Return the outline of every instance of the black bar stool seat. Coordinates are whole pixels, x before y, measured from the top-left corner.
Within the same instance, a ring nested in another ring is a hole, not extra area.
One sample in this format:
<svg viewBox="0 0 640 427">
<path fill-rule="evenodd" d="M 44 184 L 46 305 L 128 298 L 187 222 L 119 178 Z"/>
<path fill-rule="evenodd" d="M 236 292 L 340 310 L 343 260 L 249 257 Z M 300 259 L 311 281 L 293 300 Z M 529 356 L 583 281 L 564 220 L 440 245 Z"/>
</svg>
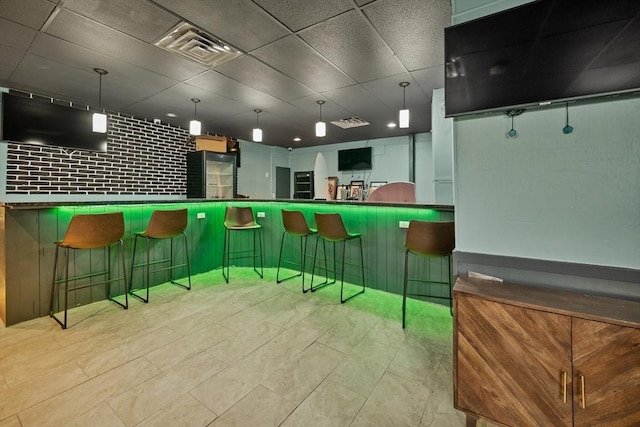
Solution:
<svg viewBox="0 0 640 427">
<path fill-rule="evenodd" d="M 106 285 L 107 298 L 124 308 L 128 308 L 128 292 L 126 276 L 123 241 L 124 231 L 124 217 L 122 212 L 100 214 L 81 214 L 73 216 L 68 226 L 63 240 L 55 242 L 56 247 L 55 251 L 50 305 L 49 314 L 63 329 L 67 329 L 68 307 L 68 293 L 99 285 Z M 105 270 L 69 277 L 69 265 L 70 253 L 79 250 L 104 249 L 106 255 Z M 111 246 L 118 243 L 122 266 L 122 276 L 117 278 L 111 278 Z M 124 286 L 124 304 L 112 298 L 110 290 L 111 282 L 123 280 Z M 64 316 L 62 321 L 57 317 L 54 311 L 54 303 L 57 289 L 57 299 L 60 300 L 60 287 L 64 283 Z M 76 285 L 69 289 L 69 282 L 77 283 L 79 281 L 101 275 L 106 277 L 102 282 Z M 64 277 L 59 280 L 58 276 L 59 249 L 64 249 Z"/>
<path fill-rule="evenodd" d="M 151 271 L 150 266 L 169 262 L 169 266 L 153 270 L 153 272 L 170 271 L 170 282 L 189 290 L 191 289 L 191 284 L 187 237 L 185 231 L 188 221 L 187 208 L 176 210 L 155 210 L 152 214 L 146 230 L 134 234 L 134 243 L 130 276 L 130 294 L 148 304 L 149 298 L 150 276 Z M 150 240 L 163 240 L 170 239 L 170 254 L 168 258 L 151 261 L 150 256 L 151 244 Z M 145 281 L 146 295 L 147 296 L 143 297 L 135 293 L 133 287 L 133 275 L 134 269 L 139 267 L 146 267 Z M 185 263 L 175 264 L 173 239 L 181 235 L 184 239 Z M 146 240 L 146 262 L 139 264 L 135 264 L 137 242 L 140 237 Z M 188 285 L 181 284 L 173 279 L 173 271 L 177 268 L 186 267 L 187 271 Z"/>
<path fill-rule="evenodd" d="M 315 213 L 315 219 L 319 237 L 316 241 L 312 271 L 312 277 L 310 289 L 313 292 L 319 288 L 335 283 L 337 276 L 337 268 L 336 243 L 342 243 L 341 282 L 340 298 L 343 303 L 360 294 L 365 292 L 364 262 L 361 233 L 353 232 L 347 232 L 340 214 L 336 213 L 323 214 L 321 213 Z M 344 299 L 344 279 L 345 263 L 346 241 L 355 241 L 356 239 L 359 243 L 360 255 L 360 265 L 362 276 L 362 290 Z M 316 265 L 318 244 L 321 237 L 323 244 L 326 277 L 325 281 L 314 288 L 313 283 Z M 326 241 L 333 243 L 333 257 L 334 265 L 333 269 L 334 277 L 333 281 L 329 282 L 326 252 Z"/>
<path fill-rule="evenodd" d="M 225 232 L 225 236 L 223 250 L 223 257 L 222 272 L 227 284 L 229 283 L 230 271 L 230 263 L 232 259 L 253 258 L 253 270 L 263 279 L 263 259 L 261 229 L 261 225 L 256 222 L 251 207 L 241 207 L 227 206 L 225 212 L 225 218 L 224 222 Z M 243 249 L 231 251 L 231 231 L 253 231 L 253 249 Z M 259 240 L 259 253 L 256 252 L 256 232 Z M 256 258 L 260 258 L 260 272 L 256 267 Z M 249 251 L 253 253 L 248 255 Z"/>
<path fill-rule="evenodd" d="M 310 289 L 305 289 L 304 283 L 305 281 L 304 275 L 306 262 L 307 242 L 307 238 L 311 235 L 317 235 L 317 230 L 309 227 L 302 212 L 298 211 L 284 210 L 283 208 L 282 213 L 283 226 L 285 230 L 282 235 L 278 263 L 276 279 L 278 283 L 297 277 L 302 276 L 302 290 L 304 294 Z M 300 261 L 299 263 L 282 258 L 284 243 L 286 235 L 300 238 Z M 279 275 L 282 261 L 300 268 L 300 273 L 281 279 Z"/>
<path fill-rule="evenodd" d="M 403 286 L 402 327 L 405 328 L 406 308 L 406 300 L 407 296 L 415 296 L 437 298 L 449 300 L 450 310 L 452 314 L 451 296 L 452 280 L 451 281 L 452 254 L 455 244 L 455 222 L 436 222 L 412 220 L 409 225 L 404 246 L 405 250 L 404 281 Z M 409 264 L 409 254 L 430 258 L 440 258 L 444 257 L 448 258 L 447 281 L 436 281 L 430 279 L 430 268 L 427 273 L 427 279 L 411 278 L 408 277 Z M 434 295 L 430 292 L 424 293 L 408 293 L 408 282 L 417 282 L 429 284 L 444 284 L 448 285 L 449 293 L 448 297 Z"/>
</svg>

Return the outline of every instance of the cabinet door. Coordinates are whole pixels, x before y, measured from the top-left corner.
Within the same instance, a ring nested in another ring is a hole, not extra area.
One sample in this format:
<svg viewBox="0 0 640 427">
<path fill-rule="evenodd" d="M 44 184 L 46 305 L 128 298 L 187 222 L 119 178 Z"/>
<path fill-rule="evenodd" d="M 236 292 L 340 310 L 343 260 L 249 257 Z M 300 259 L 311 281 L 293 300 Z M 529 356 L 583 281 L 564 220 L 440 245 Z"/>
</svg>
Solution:
<svg viewBox="0 0 640 427">
<path fill-rule="evenodd" d="M 456 299 L 456 341 L 457 345 L 455 405 L 457 409 L 485 417 L 507 426 L 572 426 L 571 370 L 571 317 L 489 301 L 459 294 Z"/>
<path fill-rule="evenodd" d="M 640 426 L 640 329 L 618 326 L 605 323 L 573 318 L 574 392 L 575 427 L 587 426 Z"/>
</svg>

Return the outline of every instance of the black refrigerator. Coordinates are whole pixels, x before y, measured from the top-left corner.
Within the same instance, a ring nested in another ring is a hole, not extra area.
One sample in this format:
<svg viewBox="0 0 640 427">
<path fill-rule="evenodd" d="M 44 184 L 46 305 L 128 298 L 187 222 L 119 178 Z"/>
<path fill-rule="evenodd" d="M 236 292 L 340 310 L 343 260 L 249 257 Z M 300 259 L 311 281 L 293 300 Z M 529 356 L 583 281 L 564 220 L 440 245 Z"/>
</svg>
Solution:
<svg viewBox="0 0 640 427">
<path fill-rule="evenodd" d="M 187 198 L 222 199 L 228 199 L 237 198 L 237 179 L 236 154 L 227 154 L 208 151 L 195 151 L 187 153 Z"/>
</svg>

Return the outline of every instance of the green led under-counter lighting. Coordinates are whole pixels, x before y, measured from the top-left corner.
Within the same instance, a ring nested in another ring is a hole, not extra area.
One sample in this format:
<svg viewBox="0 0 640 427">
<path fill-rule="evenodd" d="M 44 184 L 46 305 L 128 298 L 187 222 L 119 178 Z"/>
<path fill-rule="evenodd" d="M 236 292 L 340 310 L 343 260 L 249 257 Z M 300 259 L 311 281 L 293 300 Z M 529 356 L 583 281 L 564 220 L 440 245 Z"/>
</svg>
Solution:
<svg viewBox="0 0 640 427">
<path fill-rule="evenodd" d="M 284 230 L 281 213 L 282 209 L 302 211 L 308 224 L 315 228 L 314 212 L 340 213 L 348 231 L 362 233 L 365 262 L 365 275 L 367 287 L 393 294 L 401 294 L 404 263 L 404 250 L 403 245 L 407 230 L 400 227 L 400 222 L 407 222 L 413 219 L 431 221 L 453 221 L 453 211 L 399 205 L 385 206 L 362 203 L 321 203 L 288 201 L 224 200 L 194 202 L 150 203 L 79 206 L 68 205 L 57 208 L 56 223 L 58 233 L 63 234 L 73 214 L 84 214 L 123 211 L 125 218 L 125 251 L 129 257 L 133 244 L 133 233 L 144 230 L 153 211 L 157 209 L 189 209 L 187 233 L 192 275 L 217 270 L 222 266 L 224 231 L 224 215 L 226 206 L 251 206 L 258 222 L 262 225 L 264 268 L 277 268 L 281 237 Z M 443 274 L 443 267 L 436 263 L 427 264 L 421 260 L 417 264 L 417 275 L 428 274 L 438 277 Z M 299 259 L 300 251 L 299 241 L 292 239 L 285 241 L 284 256 L 290 259 Z M 345 282 L 357 285 L 360 281 L 357 269 L 347 266 L 345 273 Z M 312 237 L 308 242 L 307 274 L 311 274 L 312 257 L 316 239 Z M 249 248 L 253 244 L 249 234 L 236 237 L 237 248 Z M 356 257 L 355 249 L 348 246 L 347 259 Z M 246 268 L 251 260 L 241 260 L 235 265 Z M 258 217 L 258 212 L 265 212 L 265 217 Z M 445 303 L 434 298 L 433 302 Z M 380 307 L 380 311 L 386 311 L 386 307 Z"/>
</svg>

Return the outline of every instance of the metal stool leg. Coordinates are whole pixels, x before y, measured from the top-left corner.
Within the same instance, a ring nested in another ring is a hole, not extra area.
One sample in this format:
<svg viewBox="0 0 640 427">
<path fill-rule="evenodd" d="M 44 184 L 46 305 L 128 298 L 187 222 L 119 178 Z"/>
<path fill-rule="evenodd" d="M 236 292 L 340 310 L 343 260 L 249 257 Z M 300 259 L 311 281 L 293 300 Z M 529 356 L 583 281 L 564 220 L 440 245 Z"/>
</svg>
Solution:
<svg viewBox="0 0 640 427">
<path fill-rule="evenodd" d="M 263 278 L 264 274 L 263 250 L 262 249 L 262 228 L 258 228 L 260 229 L 254 229 L 254 257 L 255 255 L 255 236 L 256 232 L 258 235 L 259 247 L 260 253 L 259 251 L 260 265 L 260 272 L 258 273 L 254 266 L 254 271 L 261 277 L 259 278 Z M 254 258 L 254 264 L 255 266 L 255 256 Z"/>
<path fill-rule="evenodd" d="M 402 325 L 403 329 L 405 328 L 406 308 L 406 303 L 408 283 L 408 267 L 409 251 L 405 251 L 404 275 L 403 286 L 403 290 L 402 313 Z"/>
<path fill-rule="evenodd" d="M 229 230 L 225 228 L 225 235 L 223 247 L 223 257 L 222 270 L 223 276 L 227 282 L 225 283 L 229 283 L 228 256 L 228 246 L 231 243 L 227 241 L 230 239 L 230 232 Z M 227 272 L 225 275 L 225 264 L 227 267 Z"/>
<path fill-rule="evenodd" d="M 356 296 L 365 292 L 366 286 L 364 272 L 364 261 L 362 243 L 361 238 L 357 237 L 360 247 L 361 262 L 360 264 L 362 276 L 362 290 L 361 290 L 345 299 L 343 297 L 343 283 L 345 264 L 346 240 L 343 241 L 342 267 L 342 272 L 341 295 L 341 303 L 344 303 L 349 300 Z"/>
<path fill-rule="evenodd" d="M 191 290 L 191 282 L 190 267 L 190 263 L 188 251 L 188 245 L 186 233 L 183 232 L 182 234 L 184 237 L 184 243 L 185 251 L 186 263 L 188 278 L 188 287 L 186 287 L 187 290 Z M 184 288 L 184 285 L 180 285 L 183 286 Z"/>
</svg>

